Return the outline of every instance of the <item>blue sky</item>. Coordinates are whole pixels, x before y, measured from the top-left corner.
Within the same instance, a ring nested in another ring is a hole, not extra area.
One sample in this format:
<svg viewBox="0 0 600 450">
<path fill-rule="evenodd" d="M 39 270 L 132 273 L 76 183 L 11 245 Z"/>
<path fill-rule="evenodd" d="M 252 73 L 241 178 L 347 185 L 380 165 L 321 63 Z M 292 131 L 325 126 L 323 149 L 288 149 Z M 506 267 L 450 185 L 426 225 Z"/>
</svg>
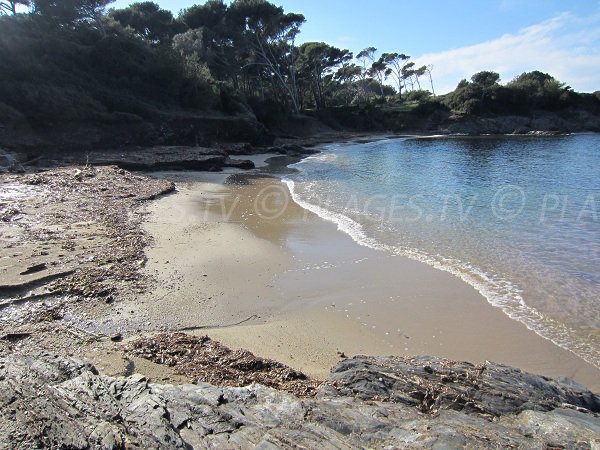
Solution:
<svg viewBox="0 0 600 450">
<path fill-rule="evenodd" d="M 374 46 L 382 52 L 399 51 L 410 55 L 420 64 L 433 64 L 433 77 L 439 93 L 451 91 L 461 79 L 481 70 L 497 70 L 505 82 L 522 72 L 536 69 L 548 72 L 580 91 L 600 91 L 600 0 L 561 1 L 557 0 L 472 0 L 448 1 L 438 0 L 406 1 L 384 0 L 271 0 L 275 4 L 283 6 L 286 11 L 302 13 L 307 18 L 298 41 L 322 41 L 357 52 L 368 46 Z M 176 13 L 183 8 L 203 1 L 183 0 L 157 0 L 158 4 Z M 118 0 L 110 6 L 117 7 L 128 6 L 130 0 Z"/>
</svg>

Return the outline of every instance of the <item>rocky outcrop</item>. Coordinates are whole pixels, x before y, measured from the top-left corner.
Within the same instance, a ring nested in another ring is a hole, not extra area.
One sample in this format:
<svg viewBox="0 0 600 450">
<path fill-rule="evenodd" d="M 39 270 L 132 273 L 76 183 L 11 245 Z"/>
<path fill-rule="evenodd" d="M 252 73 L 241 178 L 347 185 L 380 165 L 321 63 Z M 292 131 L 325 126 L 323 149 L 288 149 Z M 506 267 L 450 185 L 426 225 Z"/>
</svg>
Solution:
<svg viewBox="0 0 600 450">
<path fill-rule="evenodd" d="M 86 165 L 101 166 L 114 165 L 126 170 L 145 171 L 179 170 L 218 171 L 226 167 L 230 167 L 246 170 L 255 168 L 254 162 L 247 159 L 232 158 L 232 156 L 248 155 L 270 153 L 299 158 L 318 153 L 318 149 L 308 148 L 295 144 L 286 144 L 274 147 L 255 147 L 248 144 L 222 144 L 219 148 L 195 146 L 165 146 L 143 147 L 130 147 L 118 149 L 96 150 L 85 152 L 48 152 L 43 156 L 45 165 Z M 2 163 L 2 153 L 0 153 L 0 166 Z"/>
<path fill-rule="evenodd" d="M 236 144 L 232 145 L 228 145 L 223 147 L 229 155 L 241 155 L 264 154 L 268 153 L 296 157 L 308 156 L 314 154 L 319 153 L 319 150 L 313 148 L 309 148 L 296 144 L 285 144 L 276 146 L 258 147 L 252 146 L 249 144 Z"/>
<path fill-rule="evenodd" d="M 290 156 L 291 157 L 302 157 L 311 155 L 319 153 L 319 150 L 311 148 L 306 148 L 296 144 L 286 144 L 281 146 L 271 147 L 267 148 L 267 153 L 272 153 Z"/>
<path fill-rule="evenodd" d="M 460 362 L 425 356 L 410 358 L 390 358 L 364 357 L 348 359 L 340 363 L 332 372 L 326 388 L 321 391 L 338 396 L 353 395 L 364 400 L 382 400 L 411 405 L 426 413 L 433 413 L 447 409 L 494 418 L 527 410 L 546 411 L 568 406 L 573 409 L 583 409 L 600 414 L 600 397 L 569 379 L 553 379 L 524 372 L 519 369 L 494 363 L 486 363 L 478 366 L 465 362 Z"/>
<path fill-rule="evenodd" d="M 467 116 L 461 117 L 453 116 L 438 126 L 441 132 L 452 134 L 466 134 L 470 135 L 493 134 L 555 134 L 590 131 L 600 131 L 600 116 L 591 114 L 585 111 L 573 111 L 560 114 L 547 112 L 534 114 L 530 116 L 521 116 L 511 115 L 487 117 Z"/>
<path fill-rule="evenodd" d="M 358 357 L 342 362 L 333 372 L 329 381 L 322 386 L 316 398 L 303 398 L 260 385 L 223 388 L 204 383 L 180 385 L 154 385 L 140 375 L 121 378 L 102 376 L 92 367 L 74 359 L 39 354 L 32 356 L 9 355 L 0 359 L 0 446 L 8 448 L 99 448 L 106 449 L 141 448 L 299 448 L 598 448 L 600 432 L 600 420 L 598 416 L 598 397 L 578 385 L 528 374 L 504 366 L 488 363 L 483 367 L 431 358 L 372 358 Z"/>
<path fill-rule="evenodd" d="M 54 155 L 47 155 L 46 159 L 50 161 L 55 160 L 57 164 L 87 164 L 97 166 L 114 165 L 126 170 L 148 171 L 171 170 L 184 170 L 217 171 L 225 167 L 234 167 L 244 169 L 254 168 L 254 163 L 249 160 L 243 160 L 231 159 L 226 151 L 221 149 L 195 146 L 160 146 L 158 147 L 137 147 L 115 150 L 93 151 L 83 154 L 79 152 L 65 153 L 61 152 Z"/>
</svg>

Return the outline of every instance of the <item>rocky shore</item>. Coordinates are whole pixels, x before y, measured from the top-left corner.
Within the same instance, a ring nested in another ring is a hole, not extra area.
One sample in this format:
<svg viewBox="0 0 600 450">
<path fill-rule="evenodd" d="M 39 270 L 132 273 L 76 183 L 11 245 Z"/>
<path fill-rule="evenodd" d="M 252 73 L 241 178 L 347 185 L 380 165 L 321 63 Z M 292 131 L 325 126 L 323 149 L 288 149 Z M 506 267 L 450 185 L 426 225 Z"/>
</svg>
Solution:
<svg viewBox="0 0 600 450">
<path fill-rule="evenodd" d="M 541 113 L 530 115 L 510 115 L 485 117 L 469 116 L 454 116 L 440 124 L 439 131 L 443 134 L 457 134 L 480 135 L 497 134 L 504 135 L 508 134 L 521 135 L 551 135 L 581 132 L 600 132 L 600 117 L 584 111 L 575 111 L 570 113 L 561 114 Z"/>
<path fill-rule="evenodd" d="M 172 385 L 158 385 L 139 375 L 117 378 L 100 375 L 95 368 L 78 360 L 45 353 L 32 355 L 8 355 L 0 359 L 0 446 L 17 449 L 46 448 L 97 449 L 152 448 L 170 449 L 213 448 L 503 448 L 592 449 L 600 445 L 600 398 L 580 386 L 561 380 L 552 380 L 491 363 L 480 366 L 428 357 L 402 358 L 357 357 L 342 361 L 318 390 L 314 398 L 303 398 L 258 384 L 236 387 L 221 387 L 205 383 Z"/>
<path fill-rule="evenodd" d="M 226 168 L 236 168 L 246 170 L 254 168 L 254 164 L 251 160 L 242 158 L 246 155 L 267 154 L 282 155 L 292 157 L 304 157 L 318 152 L 318 150 L 295 144 L 284 144 L 276 146 L 258 147 L 240 143 L 216 147 L 182 146 L 135 147 L 113 150 L 98 150 L 86 152 L 49 154 L 44 156 L 45 162 L 50 165 L 83 165 L 101 166 L 114 165 L 126 170 L 139 171 L 160 171 L 177 170 L 200 171 L 220 171 Z"/>
</svg>

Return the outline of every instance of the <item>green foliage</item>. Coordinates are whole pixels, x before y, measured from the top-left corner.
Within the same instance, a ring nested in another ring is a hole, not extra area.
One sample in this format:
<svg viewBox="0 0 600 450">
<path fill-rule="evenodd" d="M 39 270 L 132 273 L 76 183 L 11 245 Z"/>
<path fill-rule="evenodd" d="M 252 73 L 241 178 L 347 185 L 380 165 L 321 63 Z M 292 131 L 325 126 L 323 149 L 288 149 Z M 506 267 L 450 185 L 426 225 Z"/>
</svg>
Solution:
<svg viewBox="0 0 600 450">
<path fill-rule="evenodd" d="M 158 44 L 170 40 L 176 31 L 176 24 L 171 12 L 160 8 L 159 5 L 150 1 L 132 3 L 129 7 L 122 9 L 112 9 L 109 13 L 109 17 L 120 23 L 125 28 L 130 27 L 137 36 L 153 44 Z"/>
<path fill-rule="evenodd" d="M 418 115 L 433 115 L 442 113 L 446 113 L 448 111 L 448 107 L 442 102 L 437 98 L 427 97 L 429 98 L 419 100 L 416 105 L 413 112 Z"/>
<path fill-rule="evenodd" d="M 184 69 L 187 80 L 181 99 L 183 105 L 187 107 L 193 107 L 205 109 L 209 109 L 216 106 L 218 101 L 219 91 L 207 65 L 196 53 L 184 59 Z"/>
<path fill-rule="evenodd" d="M 405 97 L 406 102 L 407 101 L 412 101 L 421 102 L 427 100 L 432 95 L 430 91 L 424 90 L 413 90 L 415 91 L 410 91 Z"/>
<path fill-rule="evenodd" d="M 0 86 L 0 97 L 9 105 L 18 105 L 19 111 L 27 117 L 35 121 L 42 120 L 52 117 L 67 121 L 77 121 L 99 119 L 107 109 L 98 101 L 92 97 L 87 92 L 77 89 L 68 87 L 36 83 L 8 81 Z"/>
<path fill-rule="evenodd" d="M 326 106 L 327 98 L 332 90 L 340 85 L 333 80 L 333 75 L 338 68 L 352 59 L 352 53 L 345 49 L 339 49 L 322 42 L 309 42 L 301 45 L 298 51 L 298 56 L 296 62 L 299 77 L 306 87 L 312 94 L 314 101 L 314 105 L 318 108 L 322 108 Z"/>
<path fill-rule="evenodd" d="M 33 11 L 44 19 L 54 24 L 66 26 L 84 22 L 90 23 L 98 20 L 101 16 L 105 7 L 115 0 L 33 0 Z"/>
<path fill-rule="evenodd" d="M 5 32 L 0 35 L 0 72 L 5 77 L 0 86 L 0 101 L 18 110 L 35 123 L 97 119 L 116 111 L 129 113 L 152 118 L 161 108 L 188 106 L 208 109 L 218 103 L 218 93 L 204 70 L 188 66 L 169 46 L 153 47 L 144 41 L 132 38 L 117 27 L 103 32 L 94 25 L 73 28 L 47 27 L 44 20 L 37 16 L 0 17 L 0 26 Z"/>
<path fill-rule="evenodd" d="M 570 89 L 550 75 L 538 71 L 523 73 L 504 86 L 498 85 L 499 75 L 495 72 L 483 71 L 473 75 L 471 83 L 463 79 L 454 91 L 445 96 L 444 103 L 454 111 L 470 114 L 485 114 L 489 113 L 498 114 L 506 113 L 517 114 L 526 114 L 536 109 L 555 110 L 569 106 L 578 100 L 570 94 Z"/>
<path fill-rule="evenodd" d="M 138 1 L 125 8 L 102 12 L 110 0 L 33 0 L 32 14 L 23 21 L 11 18 L 17 40 L 3 34 L 6 44 L 0 52 L 0 67 L 5 66 L 8 74 L 28 89 L 34 84 L 45 85 L 48 99 L 56 97 L 56 106 L 68 98 L 77 109 L 86 110 L 92 115 L 118 111 L 150 117 L 164 107 L 244 111 L 243 102 L 248 101 L 263 117 L 280 116 L 285 112 L 299 112 L 301 108 L 321 108 L 354 104 L 366 105 L 370 103 L 387 104 L 395 98 L 396 91 L 386 82 L 393 72 L 391 66 L 397 64 L 401 91 L 409 81 L 411 91 L 423 73 L 404 54 L 386 53 L 377 58 L 375 48 L 369 47 L 357 56 L 359 64 L 352 63 L 353 53 L 321 42 L 310 42 L 296 47 L 295 39 L 305 19 L 303 15 L 289 12 L 266 0 L 212 0 L 184 9 L 177 18 L 153 1 Z M 55 119 L 74 116 L 67 108 L 53 107 L 50 100 L 42 100 L 43 94 L 33 90 L 29 96 L 7 96 L 14 107 L 19 108 L 19 97 L 23 98 L 22 108 L 34 114 L 38 121 L 51 116 Z M 44 107 L 34 112 L 30 105 L 36 97 Z M 413 94 L 411 98 L 420 98 L 424 94 Z"/>
<path fill-rule="evenodd" d="M 500 79 L 500 75 L 496 72 L 490 71 L 482 71 L 475 74 L 471 77 L 471 81 L 478 87 L 485 89 L 492 88 L 497 85 Z"/>
<path fill-rule="evenodd" d="M 561 102 L 561 96 L 570 89 L 549 74 L 538 71 L 524 73 L 518 76 L 513 80 L 507 84 L 507 87 L 515 91 L 518 95 L 523 97 L 530 105 L 537 107 L 548 108 L 559 107 Z"/>
<path fill-rule="evenodd" d="M 179 20 L 187 29 L 209 28 L 208 29 L 224 31 L 226 16 L 228 10 L 226 4 L 221 0 L 209 0 L 201 5 L 194 5 L 183 10 L 179 16 Z"/>
<path fill-rule="evenodd" d="M 432 97 L 427 88 L 433 92 L 432 66 L 418 66 L 404 53 L 378 53 L 376 48 L 368 47 L 356 55 L 323 42 L 308 42 L 298 46 L 294 42 L 305 19 L 302 14 L 290 13 L 266 0 L 210 0 L 183 10 L 177 18 L 151 1 L 136 2 L 125 8 L 103 12 L 111 0 L 31 0 L 31 14 L 13 14 L 15 4 L 29 4 L 29 0 L 0 0 L 0 28 L 0 72 L 4 77 L 0 87 L 0 102 L 39 123 L 67 120 L 81 120 L 139 116 L 154 119 L 163 109 L 218 110 L 234 114 L 248 112 L 247 105 L 266 123 L 276 123 L 303 109 L 354 106 L 356 110 L 367 111 L 374 124 L 385 113 L 416 116 L 443 112 L 446 108 L 469 114 L 527 113 L 537 108 L 556 109 L 578 104 L 593 110 L 600 109 L 599 94 L 579 95 L 549 75 L 538 71 L 524 73 L 502 87 L 498 72 L 482 71 L 459 83 L 455 91 L 439 98 Z"/>
</svg>

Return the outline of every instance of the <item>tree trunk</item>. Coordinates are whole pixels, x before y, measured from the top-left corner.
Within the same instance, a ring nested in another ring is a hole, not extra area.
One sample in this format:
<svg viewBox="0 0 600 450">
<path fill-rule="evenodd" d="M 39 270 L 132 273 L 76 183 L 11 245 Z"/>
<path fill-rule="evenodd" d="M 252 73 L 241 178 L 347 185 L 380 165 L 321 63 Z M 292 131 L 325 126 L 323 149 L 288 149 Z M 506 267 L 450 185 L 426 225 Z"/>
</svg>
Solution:
<svg viewBox="0 0 600 450">
<path fill-rule="evenodd" d="M 321 109 L 325 107 L 325 100 L 323 91 L 322 86 L 322 81 L 320 73 L 315 68 L 315 75 L 317 90 L 318 95 L 318 99 L 317 108 Z"/>
<path fill-rule="evenodd" d="M 430 79 L 431 89 L 432 87 L 432 93 L 435 98 L 435 93 L 432 77 L 431 72 L 432 71 L 428 70 L 428 74 Z"/>
</svg>

